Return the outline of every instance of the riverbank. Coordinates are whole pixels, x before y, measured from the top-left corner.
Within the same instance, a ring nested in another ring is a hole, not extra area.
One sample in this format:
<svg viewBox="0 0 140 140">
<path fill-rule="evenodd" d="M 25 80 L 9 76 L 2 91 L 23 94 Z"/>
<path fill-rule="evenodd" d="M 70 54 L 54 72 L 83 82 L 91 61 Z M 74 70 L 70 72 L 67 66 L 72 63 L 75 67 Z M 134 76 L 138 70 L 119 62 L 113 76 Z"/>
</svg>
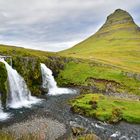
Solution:
<svg viewBox="0 0 140 140">
<path fill-rule="evenodd" d="M 72 111 L 85 116 L 92 117 L 96 118 L 101 121 L 105 121 L 111 123 L 116 123 L 123 120 L 132 123 L 139 123 L 140 125 L 140 114 L 139 110 L 140 108 L 140 104 L 139 100 L 134 100 L 126 98 L 124 100 L 124 98 L 122 99 L 117 97 L 111 96 L 106 96 L 100 93 L 100 94 L 95 93 L 93 94 L 87 94 L 81 95 L 75 99 L 71 101 L 72 109 Z"/>
<path fill-rule="evenodd" d="M 24 122 L 30 122 L 30 120 L 38 119 L 42 118 L 45 120 L 53 120 L 57 121 L 59 125 L 58 124 L 55 130 L 59 130 L 60 126 L 65 126 L 66 131 L 59 137 L 59 140 L 63 140 L 66 139 L 71 138 L 72 134 L 72 127 L 79 127 L 83 128 L 83 130 L 82 134 L 88 134 L 93 133 L 100 137 L 101 139 L 106 140 L 110 138 L 114 140 L 125 137 L 129 139 L 132 138 L 132 139 L 136 139 L 140 138 L 140 125 L 136 124 L 130 124 L 125 122 L 121 122 L 117 124 L 114 125 L 101 122 L 93 118 L 88 118 L 77 114 L 73 114 L 68 103 L 69 100 L 73 99 L 78 96 L 75 94 L 68 94 L 70 95 L 50 96 L 45 96 L 43 97 L 48 99 L 43 101 L 40 104 L 32 106 L 32 108 L 24 108 L 16 110 L 9 110 L 12 116 L 10 119 L 4 122 L 0 122 L 1 130 L 4 128 L 4 129 L 8 129 L 16 126 L 17 123 L 22 124 L 27 124 Z M 55 131 L 56 135 L 59 131 Z"/>
</svg>

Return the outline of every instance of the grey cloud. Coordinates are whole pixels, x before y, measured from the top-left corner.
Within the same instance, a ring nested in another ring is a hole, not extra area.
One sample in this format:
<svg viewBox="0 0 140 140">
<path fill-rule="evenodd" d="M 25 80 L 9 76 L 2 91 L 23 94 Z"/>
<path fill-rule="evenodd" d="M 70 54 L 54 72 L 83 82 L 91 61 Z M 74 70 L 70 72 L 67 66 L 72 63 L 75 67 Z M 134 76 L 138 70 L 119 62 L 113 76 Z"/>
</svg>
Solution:
<svg viewBox="0 0 140 140">
<path fill-rule="evenodd" d="M 118 8 L 121 8 L 129 11 L 136 20 L 139 25 L 140 23 L 139 14 L 140 0 L 133 0 L 133 4 L 128 0 L 106 0 L 108 1 L 100 0 L 42 0 L 0 0 L 0 43 L 3 43 L 19 45 L 26 47 L 30 47 L 36 49 L 55 51 L 65 49 L 71 46 L 87 37 L 93 33 L 105 22 L 106 16 Z"/>
</svg>

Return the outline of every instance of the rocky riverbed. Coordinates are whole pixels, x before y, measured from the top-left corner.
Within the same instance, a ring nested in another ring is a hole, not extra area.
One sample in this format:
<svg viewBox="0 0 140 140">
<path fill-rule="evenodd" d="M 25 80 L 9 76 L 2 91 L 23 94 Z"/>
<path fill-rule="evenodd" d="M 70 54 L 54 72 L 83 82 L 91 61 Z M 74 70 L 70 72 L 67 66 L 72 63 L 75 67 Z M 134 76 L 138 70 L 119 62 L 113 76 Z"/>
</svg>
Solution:
<svg viewBox="0 0 140 140">
<path fill-rule="evenodd" d="M 63 136 L 66 132 L 66 129 L 64 124 L 58 122 L 58 121 L 42 117 L 38 118 L 32 118 L 24 122 L 16 123 L 10 126 L 4 128 L 3 127 L 1 131 L 4 133 L 11 133 L 14 139 L 21 139 L 26 136 L 27 138 L 29 135 L 33 135 L 31 136 L 37 139 L 43 140 L 48 139 L 54 140 L 61 136 L 62 134 Z"/>
<path fill-rule="evenodd" d="M 8 120 L 4 122 L 0 122 L 1 131 L 10 132 L 10 133 L 14 133 L 17 138 L 18 136 L 17 134 L 23 133 L 24 136 L 24 134 L 22 130 L 26 130 L 28 134 L 29 133 L 36 133 L 41 131 L 39 130 L 43 130 L 42 136 L 43 138 L 45 134 L 45 139 L 50 140 L 58 139 L 61 140 L 67 139 L 72 136 L 72 131 L 75 131 L 77 128 L 83 130 L 78 132 L 78 133 L 83 135 L 88 133 L 89 134 L 93 133 L 100 137 L 103 140 L 110 140 L 108 139 L 115 140 L 140 140 L 140 125 L 136 124 L 131 124 L 124 122 L 119 123 L 114 125 L 109 124 L 98 121 L 92 118 L 88 118 L 75 114 L 72 113 L 68 104 L 68 100 L 73 98 L 78 95 L 72 95 L 68 94 L 70 95 L 50 96 L 45 96 L 43 97 L 47 99 L 44 99 L 41 104 L 35 105 L 31 108 L 23 108 L 18 110 L 14 110 L 10 109 L 8 110 L 11 114 L 11 118 Z"/>
</svg>

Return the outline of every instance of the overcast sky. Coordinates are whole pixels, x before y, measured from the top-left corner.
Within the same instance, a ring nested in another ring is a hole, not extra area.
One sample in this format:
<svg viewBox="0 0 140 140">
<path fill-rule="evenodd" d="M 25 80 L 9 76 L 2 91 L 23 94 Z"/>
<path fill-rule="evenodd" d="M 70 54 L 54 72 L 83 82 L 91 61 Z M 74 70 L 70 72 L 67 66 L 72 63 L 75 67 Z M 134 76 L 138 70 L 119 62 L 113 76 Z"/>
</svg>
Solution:
<svg viewBox="0 0 140 140">
<path fill-rule="evenodd" d="M 100 27 L 105 21 L 107 16 L 113 12 L 116 9 L 120 8 L 128 11 L 133 17 L 136 23 L 140 26 L 140 0 L 132 0 L 134 1 L 126 0 L 0 0 L 0 44 L 9 44 L 16 45 L 29 48 L 50 51 L 57 51 L 65 49 L 71 47 L 77 43 L 81 41 L 97 31 Z"/>
</svg>

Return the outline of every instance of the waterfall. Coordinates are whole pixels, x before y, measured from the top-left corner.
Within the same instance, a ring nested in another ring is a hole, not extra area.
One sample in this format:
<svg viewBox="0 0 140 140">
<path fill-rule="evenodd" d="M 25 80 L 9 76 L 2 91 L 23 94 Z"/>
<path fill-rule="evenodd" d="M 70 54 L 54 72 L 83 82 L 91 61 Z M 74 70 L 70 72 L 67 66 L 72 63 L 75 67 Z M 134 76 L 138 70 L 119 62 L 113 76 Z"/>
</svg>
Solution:
<svg viewBox="0 0 140 140">
<path fill-rule="evenodd" d="M 9 92 L 7 102 L 7 106 L 11 108 L 16 108 L 27 107 L 31 107 L 31 105 L 37 103 L 41 101 L 41 100 L 36 98 L 36 97 L 31 96 L 31 94 L 23 78 L 19 75 L 17 71 L 10 66 L 7 62 L 2 59 L 0 61 L 4 63 L 7 71 L 8 76 Z"/>
<path fill-rule="evenodd" d="M 1 121 L 5 120 L 9 118 L 9 114 L 4 112 L 3 113 L 1 102 L 0 100 L 0 121 Z"/>
<path fill-rule="evenodd" d="M 42 87 L 45 88 L 47 87 L 49 89 L 56 89 L 57 88 L 57 84 L 52 74 L 52 72 L 48 67 L 47 69 L 46 65 L 41 63 L 41 67 L 42 77 L 43 84 L 42 82 Z"/>
<path fill-rule="evenodd" d="M 53 73 L 52 72 L 45 64 L 41 63 L 41 67 L 42 79 L 42 86 L 45 90 L 46 87 L 48 90 L 48 94 L 51 95 L 56 95 L 65 94 L 74 93 L 77 91 L 66 88 L 60 88 L 58 87 L 56 82 L 53 76 Z"/>
</svg>

